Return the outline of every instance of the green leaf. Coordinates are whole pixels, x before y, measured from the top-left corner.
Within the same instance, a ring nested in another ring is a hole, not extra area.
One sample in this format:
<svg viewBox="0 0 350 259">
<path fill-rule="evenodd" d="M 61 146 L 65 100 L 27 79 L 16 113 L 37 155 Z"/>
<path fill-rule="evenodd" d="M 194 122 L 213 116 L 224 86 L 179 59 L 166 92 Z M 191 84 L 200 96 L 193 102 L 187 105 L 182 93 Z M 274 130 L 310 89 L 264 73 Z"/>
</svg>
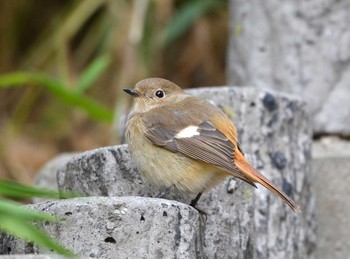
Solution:
<svg viewBox="0 0 350 259">
<path fill-rule="evenodd" d="M 195 1 L 188 1 L 183 5 L 181 7 L 177 12 L 172 20 L 165 29 L 163 36 L 163 44 L 166 45 L 172 42 L 186 32 L 193 24 L 198 18 L 224 5 L 227 1 L 215 0 L 197 0 Z"/>
<path fill-rule="evenodd" d="M 79 81 L 76 88 L 75 89 L 76 92 L 81 93 L 87 90 L 97 79 L 110 63 L 110 58 L 109 60 L 108 56 L 104 55 L 96 58 L 83 72 L 80 77 Z"/>
<path fill-rule="evenodd" d="M 6 74 L 0 76 L 0 88 L 18 87 L 22 87 L 28 84 L 39 85 L 44 87 L 48 90 L 63 102 L 67 104 L 81 109 L 88 113 L 90 117 L 100 121 L 111 122 L 113 121 L 113 112 L 105 106 L 90 98 L 81 94 L 68 89 L 67 87 L 60 82 L 53 79 L 44 74 L 39 73 L 17 72 Z"/>
<path fill-rule="evenodd" d="M 33 187 L 25 185 L 11 181 L 4 180 L 0 180 L 0 196 L 1 196 L 9 198 L 21 198 L 26 199 L 24 198 L 38 197 L 61 198 L 70 198 L 80 196 L 80 195 L 69 192 L 64 192 L 60 193 L 60 192 L 48 189 L 38 188 Z"/>
<path fill-rule="evenodd" d="M 11 201 L 5 200 L 0 200 L 0 215 L 3 216 L 7 216 L 15 220 L 21 219 L 22 220 L 34 220 L 53 221 L 57 221 L 59 220 L 55 217 L 49 214 L 39 212 L 23 207 L 19 204 Z M 0 221 L 0 226 L 3 227 L 2 225 L 2 221 Z"/>
</svg>

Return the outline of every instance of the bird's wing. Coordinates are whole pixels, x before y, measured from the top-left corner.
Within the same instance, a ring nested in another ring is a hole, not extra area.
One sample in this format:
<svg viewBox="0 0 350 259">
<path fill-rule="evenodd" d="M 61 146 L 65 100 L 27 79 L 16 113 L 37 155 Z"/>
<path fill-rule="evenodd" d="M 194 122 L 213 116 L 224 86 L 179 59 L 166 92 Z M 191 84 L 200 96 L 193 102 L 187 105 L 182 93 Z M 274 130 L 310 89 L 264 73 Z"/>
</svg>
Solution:
<svg viewBox="0 0 350 259">
<path fill-rule="evenodd" d="M 143 116 L 142 120 L 145 127 L 145 133 L 148 139 L 155 145 L 166 149 L 174 153 L 179 152 L 193 159 L 201 161 L 215 166 L 255 186 L 252 182 L 245 177 L 239 170 L 234 163 L 234 159 L 236 146 L 220 131 L 208 120 L 202 120 L 194 116 L 175 109 L 169 109 L 163 108 L 161 112 L 148 113 Z"/>
</svg>

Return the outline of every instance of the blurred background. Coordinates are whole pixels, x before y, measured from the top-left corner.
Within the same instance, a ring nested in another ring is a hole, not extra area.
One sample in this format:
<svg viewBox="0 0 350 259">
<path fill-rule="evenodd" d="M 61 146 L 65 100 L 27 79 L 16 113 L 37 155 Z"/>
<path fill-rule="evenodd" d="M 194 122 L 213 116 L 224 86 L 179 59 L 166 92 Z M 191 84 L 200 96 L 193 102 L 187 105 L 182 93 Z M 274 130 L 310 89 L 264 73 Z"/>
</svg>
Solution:
<svg viewBox="0 0 350 259">
<path fill-rule="evenodd" d="M 138 81 L 147 77 L 164 77 L 184 87 L 222 85 L 226 84 L 225 68 L 226 62 L 228 23 L 228 0 L 210 1 L 174 1 L 152 0 L 129 1 L 123 0 L 65 1 L 61 0 L 43 1 L 14 0 L 1 2 L 0 17 L 0 178 L 16 180 L 23 183 L 31 183 L 36 172 L 47 161 L 62 152 L 83 151 L 103 146 L 120 143 L 120 136 L 112 131 L 113 121 L 119 121 L 128 109 L 130 100 L 121 89 L 127 87 L 132 87 Z"/>
</svg>

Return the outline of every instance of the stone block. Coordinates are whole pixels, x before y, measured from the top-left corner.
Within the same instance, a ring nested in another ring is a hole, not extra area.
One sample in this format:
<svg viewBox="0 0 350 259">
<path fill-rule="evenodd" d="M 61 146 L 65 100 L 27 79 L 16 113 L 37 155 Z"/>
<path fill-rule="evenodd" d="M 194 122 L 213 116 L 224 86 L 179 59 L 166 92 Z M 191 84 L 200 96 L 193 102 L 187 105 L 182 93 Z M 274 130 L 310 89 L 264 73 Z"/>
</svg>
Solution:
<svg viewBox="0 0 350 259">
<path fill-rule="evenodd" d="M 233 85 L 258 87 L 263 89 L 269 88 L 301 96 L 306 102 L 310 113 L 314 131 L 320 133 L 350 135 L 350 89 L 349 85 L 350 75 L 350 68 L 348 64 L 350 60 L 350 29 L 348 19 L 350 11 L 350 6 L 347 1 L 337 1 L 333 0 L 323 1 L 316 0 L 304 1 L 282 1 L 276 0 L 260 1 L 230 0 L 230 22 L 228 56 L 228 83 Z"/>
<path fill-rule="evenodd" d="M 199 222 L 199 214 L 195 209 L 185 204 L 170 200 L 135 197 L 88 197 L 37 203 L 28 207 L 58 216 L 62 221 L 57 223 L 36 223 L 39 226 L 65 246 L 81 256 L 95 258 L 201 258 Z M 6 251 L 11 251 L 11 254 L 32 253 L 48 253 L 44 249 L 20 240 L 11 238 L 2 238 L 2 244 Z"/>
<path fill-rule="evenodd" d="M 157 190 L 147 183 L 137 171 L 130 157 L 127 145 L 122 145 L 118 146 L 101 148 L 85 152 L 75 156 L 61 166 L 57 172 L 57 183 L 60 191 L 73 191 L 88 196 L 132 196 L 155 197 L 162 190 Z"/>
<path fill-rule="evenodd" d="M 51 160 L 42 167 L 37 174 L 34 180 L 33 185 L 39 188 L 42 188 L 54 190 L 58 191 L 57 178 L 57 173 L 60 167 L 65 165 L 68 161 L 74 157 L 77 153 L 63 153 Z M 41 198 L 36 198 L 36 197 L 31 200 L 35 203 L 42 201 L 51 200 L 53 199 Z"/>
<path fill-rule="evenodd" d="M 313 187 L 315 192 L 317 209 L 317 237 L 318 241 L 317 258 L 324 259 L 332 258 L 333 259 L 339 259 L 348 258 L 350 253 L 350 235 L 349 231 L 350 227 L 349 217 L 350 213 L 350 190 L 349 186 L 350 180 L 350 141 L 327 137 L 321 140 L 314 142 L 313 149 L 312 175 L 313 179 Z"/>
</svg>

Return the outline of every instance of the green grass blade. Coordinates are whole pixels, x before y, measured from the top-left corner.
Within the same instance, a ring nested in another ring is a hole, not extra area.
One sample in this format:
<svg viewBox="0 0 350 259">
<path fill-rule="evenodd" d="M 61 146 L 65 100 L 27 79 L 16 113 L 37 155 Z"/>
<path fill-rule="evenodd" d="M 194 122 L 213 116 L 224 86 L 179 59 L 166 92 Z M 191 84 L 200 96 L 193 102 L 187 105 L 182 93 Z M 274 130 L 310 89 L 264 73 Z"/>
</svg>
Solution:
<svg viewBox="0 0 350 259">
<path fill-rule="evenodd" d="M 218 0 L 197 0 L 195 1 L 189 1 L 180 8 L 172 20 L 165 29 L 163 36 L 163 44 L 166 45 L 172 42 L 179 37 L 188 30 L 199 17 L 209 12 L 214 10 L 219 7 L 220 7 L 226 3 L 226 1 Z"/>
<path fill-rule="evenodd" d="M 9 198 L 14 198 L 18 199 L 21 198 L 25 199 L 26 198 L 37 197 L 60 198 L 70 198 L 79 196 L 80 195 L 76 194 L 68 192 L 63 192 L 61 193 L 57 191 L 48 189 L 38 188 L 37 188 L 30 186 L 25 185 L 11 181 L 4 180 L 0 180 L 0 196 L 1 196 Z"/>
<path fill-rule="evenodd" d="M 15 220 L 21 219 L 22 220 L 31 220 L 54 221 L 58 221 L 59 219 L 49 214 L 40 212 L 23 207 L 19 204 L 11 201 L 5 200 L 0 200 L 0 215 L 5 216 L 5 215 Z M 0 225 L 2 225 L 2 223 L 0 220 Z"/>
<path fill-rule="evenodd" d="M 74 107 L 78 107 L 88 113 L 90 117 L 100 121 L 111 122 L 113 121 L 113 113 L 110 109 L 90 98 L 79 93 L 72 91 L 65 87 L 62 83 L 55 80 L 43 74 L 38 73 L 18 72 L 14 72 L 16 73 L 11 73 L 0 76 L 0 88 L 19 87 L 29 84 L 39 85 L 44 87 L 52 93 L 59 99 L 63 102 Z"/>
<path fill-rule="evenodd" d="M 87 90 L 97 79 L 110 63 L 110 58 L 109 60 L 108 56 L 104 55 L 105 56 L 100 56 L 95 59 L 83 72 L 81 75 L 77 85 L 75 89 L 76 92 L 81 93 Z"/>
</svg>

